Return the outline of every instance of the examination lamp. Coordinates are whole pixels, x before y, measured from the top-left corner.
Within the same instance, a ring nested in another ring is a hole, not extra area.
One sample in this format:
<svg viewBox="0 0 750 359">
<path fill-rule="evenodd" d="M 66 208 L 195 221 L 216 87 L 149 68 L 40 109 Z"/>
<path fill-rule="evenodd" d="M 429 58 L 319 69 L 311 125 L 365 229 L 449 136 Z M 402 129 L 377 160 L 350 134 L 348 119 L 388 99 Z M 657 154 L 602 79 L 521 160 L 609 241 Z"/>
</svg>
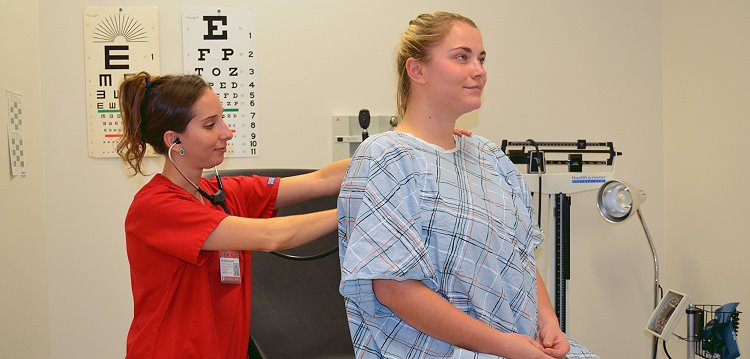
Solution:
<svg viewBox="0 0 750 359">
<path fill-rule="evenodd" d="M 654 265 L 654 309 L 659 304 L 659 272 L 658 259 L 656 251 L 648 229 L 639 207 L 646 199 L 646 193 L 623 181 L 615 180 L 611 180 L 604 183 L 598 191 L 597 198 L 597 206 L 601 215 L 608 221 L 612 223 L 619 223 L 631 217 L 633 213 L 637 213 L 651 249 Z M 659 338 L 653 337 L 652 357 L 656 358 L 656 350 Z"/>
</svg>

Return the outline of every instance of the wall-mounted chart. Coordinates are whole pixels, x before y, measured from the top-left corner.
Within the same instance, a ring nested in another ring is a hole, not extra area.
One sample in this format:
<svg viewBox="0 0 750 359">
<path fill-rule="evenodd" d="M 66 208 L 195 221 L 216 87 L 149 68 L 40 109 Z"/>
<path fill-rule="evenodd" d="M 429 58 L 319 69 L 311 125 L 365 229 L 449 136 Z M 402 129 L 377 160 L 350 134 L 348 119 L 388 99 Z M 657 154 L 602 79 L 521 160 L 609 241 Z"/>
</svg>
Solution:
<svg viewBox="0 0 750 359">
<path fill-rule="evenodd" d="M 183 10 L 183 65 L 185 73 L 194 73 L 203 77 L 212 87 L 219 97 L 224 108 L 224 118 L 235 137 L 228 143 L 226 157 L 255 157 L 259 155 L 258 123 L 260 118 L 258 108 L 257 66 L 255 44 L 256 39 L 254 15 L 249 8 L 233 7 L 228 8 L 204 7 L 188 7 Z"/>
<path fill-rule="evenodd" d="M 110 7 L 89 6 L 84 8 L 84 27 L 87 112 L 88 126 L 88 141 L 89 155 L 93 157 L 117 157 L 115 147 L 122 135 L 121 117 L 118 100 L 118 87 L 125 77 L 143 71 L 156 75 L 160 72 L 159 53 L 158 9 L 153 6 Z"/>
<path fill-rule="evenodd" d="M 23 118 L 22 95 L 8 91 L 6 91 L 7 108 L 9 121 L 8 126 L 8 141 L 11 170 L 11 176 L 26 176 L 26 165 L 24 152 L 23 135 Z"/>
</svg>

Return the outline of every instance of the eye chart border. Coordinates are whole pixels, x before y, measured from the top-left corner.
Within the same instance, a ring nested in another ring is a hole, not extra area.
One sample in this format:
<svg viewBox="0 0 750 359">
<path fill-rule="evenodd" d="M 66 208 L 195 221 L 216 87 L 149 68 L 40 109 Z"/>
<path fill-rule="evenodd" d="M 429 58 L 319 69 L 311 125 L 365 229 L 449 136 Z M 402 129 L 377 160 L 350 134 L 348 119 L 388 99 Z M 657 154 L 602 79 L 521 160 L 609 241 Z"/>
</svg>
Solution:
<svg viewBox="0 0 750 359">
<path fill-rule="evenodd" d="M 258 123 L 259 119 L 257 99 L 257 60 L 255 46 L 256 35 L 254 14 L 250 8 L 242 7 L 184 7 L 183 12 L 183 65 L 185 73 L 194 73 L 203 77 L 212 87 L 219 97 L 224 108 L 223 117 L 235 137 L 227 145 L 226 157 L 259 157 Z"/>
<path fill-rule="evenodd" d="M 88 127 L 88 149 L 90 157 L 117 157 L 115 147 L 123 135 L 119 105 L 119 86 L 125 77 L 141 71 L 147 71 L 154 75 L 160 74 L 158 10 L 157 6 L 85 6 L 84 11 L 84 30 L 86 85 L 86 107 Z M 149 147 L 149 156 L 153 154 Z"/>
</svg>

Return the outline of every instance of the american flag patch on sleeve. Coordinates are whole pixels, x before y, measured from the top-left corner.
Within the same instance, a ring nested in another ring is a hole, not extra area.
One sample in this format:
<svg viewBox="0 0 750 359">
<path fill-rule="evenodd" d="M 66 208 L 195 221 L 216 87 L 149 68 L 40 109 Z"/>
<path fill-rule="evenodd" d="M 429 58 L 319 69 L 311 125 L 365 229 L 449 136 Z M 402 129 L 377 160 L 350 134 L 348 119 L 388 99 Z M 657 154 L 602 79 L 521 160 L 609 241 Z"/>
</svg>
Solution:
<svg viewBox="0 0 750 359">
<path fill-rule="evenodd" d="M 267 184 L 265 185 L 269 186 L 273 186 L 275 183 L 277 178 L 275 177 L 269 177 L 267 180 Z"/>
</svg>

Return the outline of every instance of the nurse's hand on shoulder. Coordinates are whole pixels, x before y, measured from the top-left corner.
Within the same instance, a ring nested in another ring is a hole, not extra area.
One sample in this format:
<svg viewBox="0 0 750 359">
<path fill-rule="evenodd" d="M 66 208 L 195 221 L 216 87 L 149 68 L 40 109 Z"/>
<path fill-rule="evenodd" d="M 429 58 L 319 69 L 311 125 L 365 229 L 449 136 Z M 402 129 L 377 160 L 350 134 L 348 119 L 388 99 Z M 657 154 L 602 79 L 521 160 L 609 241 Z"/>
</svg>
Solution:
<svg viewBox="0 0 750 359">
<path fill-rule="evenodd" d="M 459 128 L 455 128 L 453 132 L 455 135 L 460 136 L 471 136 L 472 134 L 472 132 L 464 129 Z"/>
</svg>

